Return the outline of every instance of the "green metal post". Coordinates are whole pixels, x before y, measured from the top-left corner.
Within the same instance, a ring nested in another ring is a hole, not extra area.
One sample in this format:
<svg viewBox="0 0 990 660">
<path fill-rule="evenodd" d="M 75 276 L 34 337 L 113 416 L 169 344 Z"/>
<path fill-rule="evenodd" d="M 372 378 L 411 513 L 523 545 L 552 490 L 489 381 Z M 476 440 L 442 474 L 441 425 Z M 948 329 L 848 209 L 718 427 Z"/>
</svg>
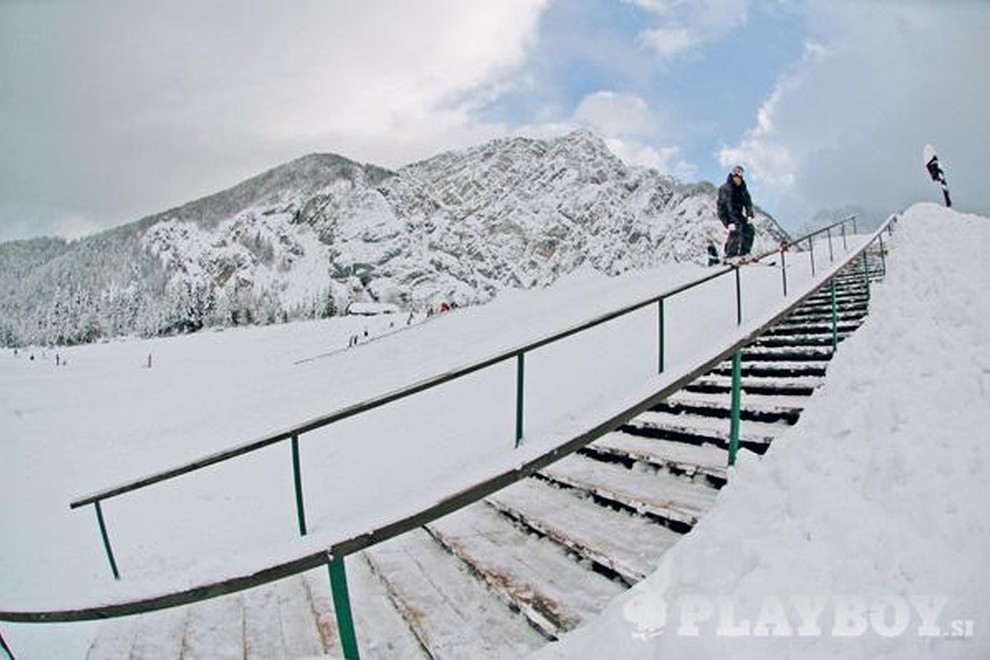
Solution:
<svg viewBox="0 0 990 660">
<path fill-rule="evenodd" d="M 814 250 L 814 243 L 813 239 L 809 238 L 809 248 L 810 252 L 811 264 L 812 277 L 814 277 L 816 273 L 816 268 Z"/>
<path fill-rule="evenodd" d="M 741 397 L 741 350 L 736 350 L 733 355 L 732 360 L 732 382 L 730 434 L 729 445 L 728 466 L 734 466 L 739 445 Z"/>
<path fill-rule="evenodd" d="M 353 619 L 350 606 L 345 568 L 343 558 L 331 555 L 328 565 L 329 575 L 333 604 L 344 657 L 348 660 L 357 660 L 359 655 Z"/>
<path fill-rule="evenodd" d="M 743 315 L 742 309 L 741 280 L 740 270 L 738 265 L 735 270 L 735 277 L 737 312 L 737 324 L 741 326 Z"/>
<path fill-rule="evenodd" d="M 734 466 L 738 449 L 740 425 L 741 391 L 741 352 L 738 348 L 733 354 L 732 366 L 731 414 L 728 465 Z M 739 270 L 737 267 L 736 276 L 737 320 L 737 324 L 742 325 L 741 283 Z"/>
<path fill-rule="evenodd" d="M 524 380 L 525 366 L 524 353 L 520 352 L 517 356 L 516 395 L 516 417 L 515 440 L 515 446 L 517 449 L 520 444 L 523 434 L 524 404 Z"/>
<path fill-rule="evenodd" d="M 833 243 L 832 242 L 831 228 L 826 230 L 828 242 L 830 259 L 829 257 L 829 263 L 834 263 L 835 260 L 834 255 Z"/>
<path fill-rule="evenodd" d="M 2 634 L 0 634 L 0 647 L 10 660 L 15 660 L 14 655 L 12 651 L 3 639 Z"/>
<path fill-rule="evenodd" d="M 658 331 L 659 347 L 658 364 L 659 368 L 658 373 L 663 373 L 665 365 L 665 327 L 664 300 L 662 297 L 658 302 Z"/>
<path fill-rule="evenodd" d="M 104 546 L 111 568 L 115 580 L 120 580 L 120 575 L 115 560 L 101 508 L 100 501 L 98 500 L 94 502 L 94 506 Z"/>
<path fill-rule="evenodd" d="M 297 516 L 300 535 L 304 537 L 307 533 L 301 471 L 298 435 L 294 434 L 291 438 L 292 458 Z"/>
<path fill-rule="evenodd" d="M 838 339 L 838 333 L 837 326 L 838 322 L 836 289 L 834 276 L 830 281 L 831 291 L 832 330 L 832 344 L 833 352 L 837 351 Z"/>
</svg>

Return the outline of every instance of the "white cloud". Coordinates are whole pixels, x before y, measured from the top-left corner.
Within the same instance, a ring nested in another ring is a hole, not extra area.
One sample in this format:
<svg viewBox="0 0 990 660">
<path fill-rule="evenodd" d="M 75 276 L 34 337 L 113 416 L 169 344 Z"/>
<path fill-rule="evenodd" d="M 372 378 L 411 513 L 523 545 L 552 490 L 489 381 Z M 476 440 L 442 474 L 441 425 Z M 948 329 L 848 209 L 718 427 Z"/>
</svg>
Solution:
<svg viewBox="0 0 990 660">
<path fill-rule="evenodd" d="M 549 0 L 419 0 L 414 3 L 397 0 L 298 0 L 290 7 L 275 1 L 212 0 L 208 3 L 92 0 L 88 3 L 0 3 L 0 78 L 5 89 L 0 152 L 17 156 L 0 161 L 0 219 L 15 217 L 14 207 L 3 201 L 32 188 L 33 197 L 69 213 L 114 225 L 220 189 L 275 164 L 321 149 L 391 166 L 505 132 L 505 127 L 477 121 L 471 111 L 524 81 L 517 81 Z M 55 230 L 50 216 L 38 233 Z M 47 182 L 56 174 L 60 183 L 54 190 Z"/>
<path fill-rule="evenodd" d="M 516 0 L 467 3 L 444 0 L 415 2 L 332 2 L 303 4 L 307 18 L 301 21 L 298 7 L 289 13 L 280 4 L 265 5 L 265 11 L 217 37 L 211 24 L 195 24 L 188 38 L 223 68 L 199 70 L 194 61 L 179 59 L 171 73 L 182 72 L 170 106 L 153 105 L 145 120 L 157 123 L 191 121 L 210 129 L 222 125 L 278 140 L 332 133 L 350 133 L 367 137 L 402 133 L 405 126 L 419 126 L 427 116 L 432 122 L 463 122 L 469 104 L 462 96 L 502 90 L 524 60 L 547 0 Z M 150 52 L 149 57 L 173 56 L 167 44 L 159 44 L 160 52 Z M 206 79 L 222 75 L 224 84 L 211 88 Z"/>
<path fill-rule="evenodd" d="M 623 94 L 610 91 L 597 91 L 583 98 L 574 113 L 574 118 L 577 122 L 588 124 L 604 135 L 614 136 L 647 134 L 656 130 L 656 120 L 651 114 L 645 100 L 633 94 Z"/>
<path fill-rule="evenodd" d="M 694 0 L 690 2 L 675 0 L 629 0 L 635 5 L 655 15 L 657 25 L 643 31 L 639 36 L 640 43 L 655 51 L 663 59 L 668 59 L 721 39 L 728 33 L 745 25 L 749 17 L 750 0 Z"/>
<path fill-rule="evenodd" d="M 644 31 L 640 36 L 641 42 L 652 48 L 662 57 L 667 58 L 690 49 L 700 43 L 699 37 L 685 28 L 657 28 Z"/>
<path fill-rule="evenodd" d="M 691 180 L 696 174 L 696 169 L 684 161 L 678 148 L 671 146 L 658 146 L 654 144 L 662 133 L 662 121 L 650 108 L 647 102 L 637 95 L 606 90 L 600 90 L 585 96 L 576 109 L 570 123 L 589 127 L 602 136 L 612 153 L 628 164 L 652 168 L 683 180 Z"/>
<path fill-rule="evenodd" d="M 680 151 L 677 147 L 656 147 L 647 145 L 631 140 L 612 137 L 604 140 L 612 153 L 628 164 L 655 169 L 661 173 L 670 175 L 682 181 L 691 181 L 695 179 L 697 174 L 696 168 L 682 159 Z"/>
<path fill-rule="evenodd" d="M 787 142 L 781 141 L 777 126 L 777 116 L 780 111 L 779 105 L 788 97 L 800 94 L 806 71 L 822 61 L 828 51 L 817 45 L 808 43 L 804 58 L 796 70 L 788 73 L 781 78 L 768 98 L 759 108 L 755 120 L 755 127 L 750 129 L 738 145 L 721 149 L 718 155 L 719 164 L 726 168 L 739 163 L 746 166 L 751 180 L 764 183 L 779 189 L 787 189 L 794 185 L 796 177 L 795 171 L 798 165 L 794 152 Z"/>
<path fill-rule="evenodd" d="M 749 164 L 765 200 L 773 200 L 782 218 L 800 222 L 822 209 L 848 205 L 864 205 L 884 213 L 895 212 L 919 200 L 938 201 L 938 193 L 925 174 L 920 151 L 926 142 L 934 141 L 951 172 L 947 173 L 957 207 L 983 213 L 990 212 L 990 192 L 979 176 L 988 146 L 985 111 L 990 104 L 990 87 L 976 83 L 982 74 L 979 53 L 985 52 L 985 36 L 990 30 L 990 6 L 984 3 L 923 4 L 925 3 L 863 3 L 808 4 L 811 18 L 822 39 L 808 44 L 804 59 L 783 77 L 754 118 L 754 126 L 738 143 L 722 150 L 718 157 L 724 165 L 738 160 Z"/>
</svg>

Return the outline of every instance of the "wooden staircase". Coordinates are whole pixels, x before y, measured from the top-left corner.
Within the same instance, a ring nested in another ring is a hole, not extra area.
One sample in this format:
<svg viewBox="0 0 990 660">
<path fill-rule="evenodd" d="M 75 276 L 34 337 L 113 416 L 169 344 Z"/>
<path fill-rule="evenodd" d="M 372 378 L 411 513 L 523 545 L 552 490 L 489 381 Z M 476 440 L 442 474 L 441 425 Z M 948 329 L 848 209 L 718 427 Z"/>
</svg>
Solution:
<svg viewBox="0 0 990 660">
<path fill-rule="evenodd" d="M 615 597 L 653 571 L 669 548 L 705 514 L 726 482 L 730 419 L 731 365 L 728 361 L 705 374 L 648 412 L 536 474 L 455 513 L 348 558 L 347 571 L 356 630 L 362 657 L 519 658 L 595 616 Z M 188 607 L 108 622 L 95 640 L 86 658 L 281 658 L 341 656 L 326 571 L 317 570 L 273 584 Z M 833 351 L 833 312 L 838 322 L 838 342 L 853 333 L 866 317 L 869 298 L 866 276 L 878 277 L 879 265 L 859 259 L 836 278 L 835 296 L 829 288 L 809 297 L 798 309 L 742 350 L 741 448 L 760 453 L 797 421 L 814 390 L 823 382 Z"/>
</svg>

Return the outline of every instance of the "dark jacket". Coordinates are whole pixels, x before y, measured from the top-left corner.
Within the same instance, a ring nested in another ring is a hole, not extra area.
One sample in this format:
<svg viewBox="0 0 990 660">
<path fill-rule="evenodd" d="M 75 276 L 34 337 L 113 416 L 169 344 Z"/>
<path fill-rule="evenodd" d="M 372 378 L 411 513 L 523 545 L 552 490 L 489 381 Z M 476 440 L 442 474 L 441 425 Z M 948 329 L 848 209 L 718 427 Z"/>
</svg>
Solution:
<svg viewBox="0 0 990 660">
<path fill-rule="evenodd" d="M 718 188 L 717 213 L 720 220 L 725 226 L 733 223 L 740 224 L 746 223 L 748 217 L 754 217 L 751 198 L 744 179 L 739 186 L 733 185 L 731 173 L 724 184 Z"/>
</svg>

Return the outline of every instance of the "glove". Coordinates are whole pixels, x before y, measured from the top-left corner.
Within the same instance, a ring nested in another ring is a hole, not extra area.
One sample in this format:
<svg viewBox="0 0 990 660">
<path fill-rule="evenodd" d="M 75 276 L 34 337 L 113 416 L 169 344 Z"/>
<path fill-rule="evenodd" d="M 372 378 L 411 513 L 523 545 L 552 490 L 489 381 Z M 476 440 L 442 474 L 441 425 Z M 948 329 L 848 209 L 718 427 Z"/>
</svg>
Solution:
<svg viewBox="0 0 990 660">
<path fill-rule="evenodd" d="M 729 232 L 733 232 L 736 231 L 736 225 L 733 223 L 731 223 L 727 225 L 727 230 L 728 228 Z"/>
</svg>

